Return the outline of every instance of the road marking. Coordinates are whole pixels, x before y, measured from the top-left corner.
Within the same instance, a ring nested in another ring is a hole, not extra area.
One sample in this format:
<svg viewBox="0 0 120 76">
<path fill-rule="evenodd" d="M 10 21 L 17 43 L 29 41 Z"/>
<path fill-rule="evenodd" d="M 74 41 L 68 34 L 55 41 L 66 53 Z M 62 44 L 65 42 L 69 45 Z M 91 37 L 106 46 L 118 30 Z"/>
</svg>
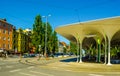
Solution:
<svg viewBox="0 0 120 76">
<path fill-rule="evenodd" d="M 17 62 L 11 62 L 11 63 L 15 64 L 13 63 L 19 63 Z"/>
<path fill-rule="evenodd" d="M 22 70 L 20 69 L 17 69 L 9 71 L 10 72 L 16 72 Z"/>
<path fill-rule="evenodd" d="M 6 63 L 0 63 L 0 65 L 4 65 Z"/>
<path fill-rule="evenodd" d="M 57 69 L 59 67 L 51 67 Z"/>
<path fill-rule="evenodd" d="M 13 68 L 13 66 L 6 66 L 6 68 Z"/>
<path fill-rule="evenodd" d="M 39 74 L 49 76 L 53 76 L 55 75 L 45 73 L 34 71 L 30 71 L 30 72 Z"/>
<path fill-rule="evenodd" d="M 26 69 L 31 69 L 35 67 L 33 66 L 31 66 Z"/>
<path fill-rule="evenodd" d="M 72 71 L 70 70 L 64 70 L 67 71 Z"/>
<path fill-rule="evenodd" d="M 23 75 L 30 76 L 37 76 L 35 75 L 30 74 L 26 73 L 20 72 L 18 73 Z"/>
<path fill-rule="evenodd" d="M 93 74 L 88 74 L 91 76 L 103 76 L 105 75 L 101 75 Z"/>
</svg>

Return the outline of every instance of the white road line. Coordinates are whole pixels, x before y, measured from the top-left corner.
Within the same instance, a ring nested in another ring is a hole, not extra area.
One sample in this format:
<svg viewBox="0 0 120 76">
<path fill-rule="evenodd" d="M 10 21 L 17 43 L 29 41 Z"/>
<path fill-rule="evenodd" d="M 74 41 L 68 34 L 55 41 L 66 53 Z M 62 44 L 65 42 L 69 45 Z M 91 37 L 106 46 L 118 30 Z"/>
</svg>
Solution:
<svg viewBox="0 0 120 76">
<path fill-rule="evenodd" d="M 11 62 L 11 63 L 15 64 L 13 63 L 19 63 L 17 62 Z"/>
<path fill-rule="evenodd" d="M 72 71 L 70 70 L 64 70 L 67 71 Z"/>
<path fill-rule="evenodd" d="M 6 66 L 6 68 L 13 68 L 13 66 Z"/>
<path fill-rule="evenodd" d="M 104 76 L 104 75 L 92 74 L 88 74 L 91 76 Z"/>
<path fill-rule="evenodd" d="M 33 66 L 31 66 L 26 69 L 31 69 L 35 67 Z"/>
<path fill-rule="evenodd" d="M 6 63 L 0 63 L 0 65 L 4 65 Z"/>
<path fill-rule="evenodd" d="M 22 70 L 20 69 L 17 69 L 9 71 L 10 72 L 16 72 Z"/>
<path fill-rule="evenodd" d="M 51 67 L 57 69 L 59 67 Z"/>
<path fill-rule="evenodd" d="M 47 76 L 53 76 L 55 75 L 45 73 L 34 71 L 30 71 L 30 72 L 39 74 Z"/>
<path fill-rule="evenodd" d="M 18 73 L 23 75 L 30 76 L 37 76 L 35 75 L 30 74 L 26 73 L 20 72 Z"/>
</svg>

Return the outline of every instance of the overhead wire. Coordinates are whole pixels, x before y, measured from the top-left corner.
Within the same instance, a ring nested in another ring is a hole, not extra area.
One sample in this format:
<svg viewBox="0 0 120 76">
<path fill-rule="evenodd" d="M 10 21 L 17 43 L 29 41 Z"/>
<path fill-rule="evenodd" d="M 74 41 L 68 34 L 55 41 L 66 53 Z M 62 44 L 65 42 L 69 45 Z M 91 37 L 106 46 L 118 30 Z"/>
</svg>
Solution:
<svg viewBox="0 0 120 76">
<path fill-rule="evenodd" d="M 83 7 L 73 8 L 61 6 L 48 4 L 49 5 L 45 5 L 52 8 L 54 8 L 66 10 L 72 11 L 76 12 L 76 16 L 78 20 L 79 23 L 80 21 L 80 11 L 84 9 L 88 10 L 86 9 L 91 8 L 95 8 L 93 7 L 103 5 L 107 3 L 113 2 L 113 0 L 106 0 L 99 3 L 96 3 L 91 5 L 87 5 Z M 28 23 L 27 20 L 24 20 L 17 17 L 11 14 L 7 13 L 3 11 L 0 11 L 0 13 L 2 13 L 10 16 L 11 17 L 24 22 L 25 23 L 29 25 L 29 21 Z M 31 2 L 27 0 L 28 1 L 22 0 L 23 1 L 29 3 L 31 6 L 32 4 L 32 2 Z M 23 26 L 25 25 L 20 25 Z M 44 4 L 43 3 L 43 5 L 44 5 Z"/>
</svg>

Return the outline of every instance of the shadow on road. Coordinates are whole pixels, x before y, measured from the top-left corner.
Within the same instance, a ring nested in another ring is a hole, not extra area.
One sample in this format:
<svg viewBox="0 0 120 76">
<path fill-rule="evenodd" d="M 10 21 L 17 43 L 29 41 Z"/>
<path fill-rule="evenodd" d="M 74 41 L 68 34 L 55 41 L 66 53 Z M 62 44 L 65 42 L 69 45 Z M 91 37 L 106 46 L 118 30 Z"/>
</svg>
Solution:
<svg viewBox="0 0 120 76">
<path fill-rule="evenodd" d="M 61 62 L 76 62 L 77 60 L 77 58 L 68 58 L 70 59 L 65 59 L 59 61 Z M 111 64 L 120 64 L 120 60 L 111 60 Z M 94 60 L 87 60 L 81 59 L 85 62 L 94 63 L 98 63 Z M 99 63 L 103 63 L 105 62 L 101 62 Z"/>
<path fill-rule="evenodd" d="M 60 60 L 60 62 L 76 62 L 77 60 L 77 58 L 70 58 L 68 59 Z"/>
</svg>

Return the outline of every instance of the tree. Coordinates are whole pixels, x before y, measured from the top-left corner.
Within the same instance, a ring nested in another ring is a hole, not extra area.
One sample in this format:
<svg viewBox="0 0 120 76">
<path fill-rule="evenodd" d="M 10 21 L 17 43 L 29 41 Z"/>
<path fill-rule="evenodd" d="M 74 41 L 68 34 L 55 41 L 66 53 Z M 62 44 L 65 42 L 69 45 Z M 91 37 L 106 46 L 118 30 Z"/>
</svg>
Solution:
<svg viewBox="0 0 120 76">
<path fill-rule="evenodd" d="M 38 14 L 35 18 L 34 25 L 33 23 L 33 28 L 32 41 L 33 46 L 37 47 L 36 48 L 36 52 L 38 52 L 38 51 L 39 46 L 38 48 L 39 45 L 43 46 L 43 42 L 42 39 L 43 35 L 42 35 L 44 31 L 42 30 L 44 29 L 43 24 L 41 18 L 40 14 L 39 16 Z"/>
<path fill-rule="evenodd" d="M 38 52 L 39 46 L 40 44 L 41 46 L 41 50 L 43 53 L 44 55 L 45 51 L 45 39 L 46 35 L 45 37 L 46 29 L 46 23 L 42 22 L 40 14 L 39 16 L 38 14 L 35 18 L 35 20 L 33 26 L 33 31 L 31 39 L 32 37 L 32 43 L 35 48 L 36 46 L 36 52 Z M 48 22 L 47 24 L 47 53 L 45 54 L 55 53 L 53 52 L 57 51 L 58 48 L 57 43 L 58 41 L 56 32 L 54 31 L 53 30 L 50 24 Z"/>
<path fill-rule="evenodd" d="M 52 50 L 52 28 L 50 24 L 48 22 L 47 25 L 47 53 L 50 54 Z"/>
<path fill-rule="evenodd" d="M 77 44 L 70 42 L 70 51 L 76 55 L 77 55 Z"/>
<path fill-rule="evenodd" d="M 54 55 L 55 51 L 58 51 L 58 41 L 57 34 L 54 30 L 52 36 L 52 40 L 53 46 L 52 44 L 53 49 L 52 47 L 52 52 Z"/>
</svg>

